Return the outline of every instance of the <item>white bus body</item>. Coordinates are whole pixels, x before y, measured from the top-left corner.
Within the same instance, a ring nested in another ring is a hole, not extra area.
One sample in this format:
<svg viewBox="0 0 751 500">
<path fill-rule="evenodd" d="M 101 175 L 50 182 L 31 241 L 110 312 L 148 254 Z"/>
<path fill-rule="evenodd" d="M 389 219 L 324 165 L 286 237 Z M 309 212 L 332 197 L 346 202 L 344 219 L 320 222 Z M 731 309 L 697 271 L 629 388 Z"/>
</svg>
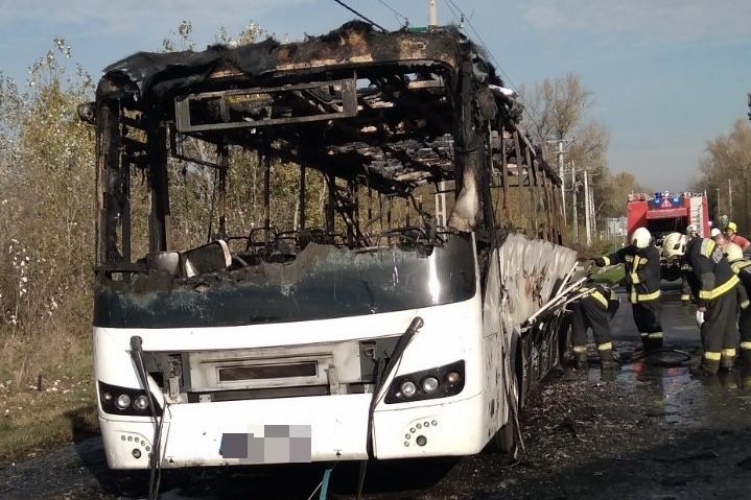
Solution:
<svg viewBox="0 0 751 500">
<path fill-rule="evenodd" d="M 285 46 L 264 44 L 193 54 L 137 54 L 106 69 L 94 102 L 78 113 L 97 127 L 99 180 L 98 253 L 93 339 L 99 422 L 110 468 L 135 469 L 472 455 L 493 441 L 502 448 L 513 446 L 516 411 L 531 387 L 558 363 L 562 316 L 554 309 L 534 323 L 527 321 L 559 291 L 575 263 L 576 253 L 561 246 L 554 175 L 508 115 L 514 104 L 495 77 L 482 73 L 477 50 L 454 29 L 375 34 L 358 25 L 346 25 L 332 35 Z M 226 177 L 231 171 L 227 144 L 277 157 L 273 168 L 288 171 L 290 160 L 301 166 L 298 189 L 276 215 L 295 229 L 291 233 L 276 232 L 270 219 L 271 163 L 262 163 L 264 210 L 261 240 L 238 214 L 235 237 L 230 229 Z M 187 220 L 188 195 L 177 190 L 206 180 L 196 172 L 205 167 L 216 172 L 210 211 L 209 241 L 186 250 L 172 246 Z M 530 203 L 527 218 L 536 240 L 508 231 L 510 179 L 525 188 L 513 203 Z M 305 170 L 323 177 L 327 190 L 310 196 Z M 138 168 L 148 176 L 148 196 L 136 196 Z M 200 143 L 191 156 L 177 146 Z M 387 74 L 407 83 L 397 92 Z M 380 128 L 383 144 L 366 137 Z M 324 207 L 313 219 L 307 206 Z M 209 159 L 207 144 L 216 148 L 216 160 Z M 418 104 L 432 98 L 429 112 Z M 422 204 L 425 192 L 436 202 Z"/>
</svg>

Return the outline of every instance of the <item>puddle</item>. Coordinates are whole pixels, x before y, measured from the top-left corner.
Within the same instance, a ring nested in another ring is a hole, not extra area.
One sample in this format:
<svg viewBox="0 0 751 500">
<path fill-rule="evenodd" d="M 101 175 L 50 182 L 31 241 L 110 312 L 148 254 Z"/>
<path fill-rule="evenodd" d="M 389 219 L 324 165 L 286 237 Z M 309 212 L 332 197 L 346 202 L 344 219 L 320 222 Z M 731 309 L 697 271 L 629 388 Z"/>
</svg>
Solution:
<svg viewBox="0 0 751 500">
<path fill-rule="evenodd" d="M 722 372 L 713 377 L 698 377 L 691 373 L 690 367 L 698 364 L 697 355 L 692 347 L 689 352 L 678 349 L 674 352 L 662 353 L 621 365 L 617 370 L 602 372 L 598 365 L 590 365 L 586 378 L 591 382 L 613 382 L 620 391 L 639 394 L 650 401 L 653 411 L 647 412 L 647 416 L 657 418 L 663 425 L 690 428 L 712 428 L 719 414 L 727 417 L 728 413 L 737 415 L 737 419 L 747 419 L 747 411 L 751 410 L 751 367 L 737 367 L 731 372 Z"/>
</svg>

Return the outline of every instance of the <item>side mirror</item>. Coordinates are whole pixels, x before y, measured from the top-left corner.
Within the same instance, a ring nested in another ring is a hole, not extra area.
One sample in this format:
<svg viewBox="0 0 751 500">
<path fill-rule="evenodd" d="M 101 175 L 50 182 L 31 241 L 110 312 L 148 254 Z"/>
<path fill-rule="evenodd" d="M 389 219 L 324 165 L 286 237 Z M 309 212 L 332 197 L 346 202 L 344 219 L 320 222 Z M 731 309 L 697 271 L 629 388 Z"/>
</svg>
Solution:
<svg viewBox="0 0 751 500">
<path fill-rule="evenodd" d="M 94 110 L 95 102 L 88 102 L 90 103 L 79 104 L 77 107 L 77 113 L 80 120 L 87 123 L 94 125 L 96 122 L 95 112 Z"/>
</svg>

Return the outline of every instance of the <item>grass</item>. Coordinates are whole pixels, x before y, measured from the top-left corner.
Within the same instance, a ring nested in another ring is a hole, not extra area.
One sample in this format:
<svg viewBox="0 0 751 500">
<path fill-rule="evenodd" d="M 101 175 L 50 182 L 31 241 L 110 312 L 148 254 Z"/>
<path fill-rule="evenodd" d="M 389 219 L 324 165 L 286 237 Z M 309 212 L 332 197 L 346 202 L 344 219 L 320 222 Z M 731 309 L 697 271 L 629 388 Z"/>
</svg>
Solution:
<svg viewBox="0 0 751 500">
<path fill-rule="evenodd" d="M 32 381 L 27 378 L 20 382 L 5 370 L 5 377 L 0 378 L 0 464 L 5 464 L 33 457 L 66 443 L 76 442 L 98 433 L 94 385 L 90 356 L 83 350 L 63 364 L 53 366 L 46 371 L 41 389 L 37 381 Z"/>
</svg>

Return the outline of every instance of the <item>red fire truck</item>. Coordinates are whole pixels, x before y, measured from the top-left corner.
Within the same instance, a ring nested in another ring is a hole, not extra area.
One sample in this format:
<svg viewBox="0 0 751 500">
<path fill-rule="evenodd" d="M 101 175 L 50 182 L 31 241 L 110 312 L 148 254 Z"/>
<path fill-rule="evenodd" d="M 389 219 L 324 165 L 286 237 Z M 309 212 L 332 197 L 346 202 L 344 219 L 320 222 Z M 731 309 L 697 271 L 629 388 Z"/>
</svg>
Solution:
<svg viewBox="0 0 751 500">
<path fill-rule="evenodd" d="M 673 193 L 665 191 L 652 194 L 638 193 L 633 193 L 629 195 L 627 207 L 628 231 L 629 242 L 633 231 L 640 227 L 646 227 L 651 233 L 655 241 L 656 246 L 660 248 L 664 237 L 673 232 L 686 232 L 688 226 L 693 226 L 700 237 L 709 237 L 710 227 L 707 198 L 705 194 L 688 192 Z M 675 266 L 668 266 L 663 261 L 662 274 L 664 279 L 672 281 L 680 277 L 680 270 Z"/>
</svg>

